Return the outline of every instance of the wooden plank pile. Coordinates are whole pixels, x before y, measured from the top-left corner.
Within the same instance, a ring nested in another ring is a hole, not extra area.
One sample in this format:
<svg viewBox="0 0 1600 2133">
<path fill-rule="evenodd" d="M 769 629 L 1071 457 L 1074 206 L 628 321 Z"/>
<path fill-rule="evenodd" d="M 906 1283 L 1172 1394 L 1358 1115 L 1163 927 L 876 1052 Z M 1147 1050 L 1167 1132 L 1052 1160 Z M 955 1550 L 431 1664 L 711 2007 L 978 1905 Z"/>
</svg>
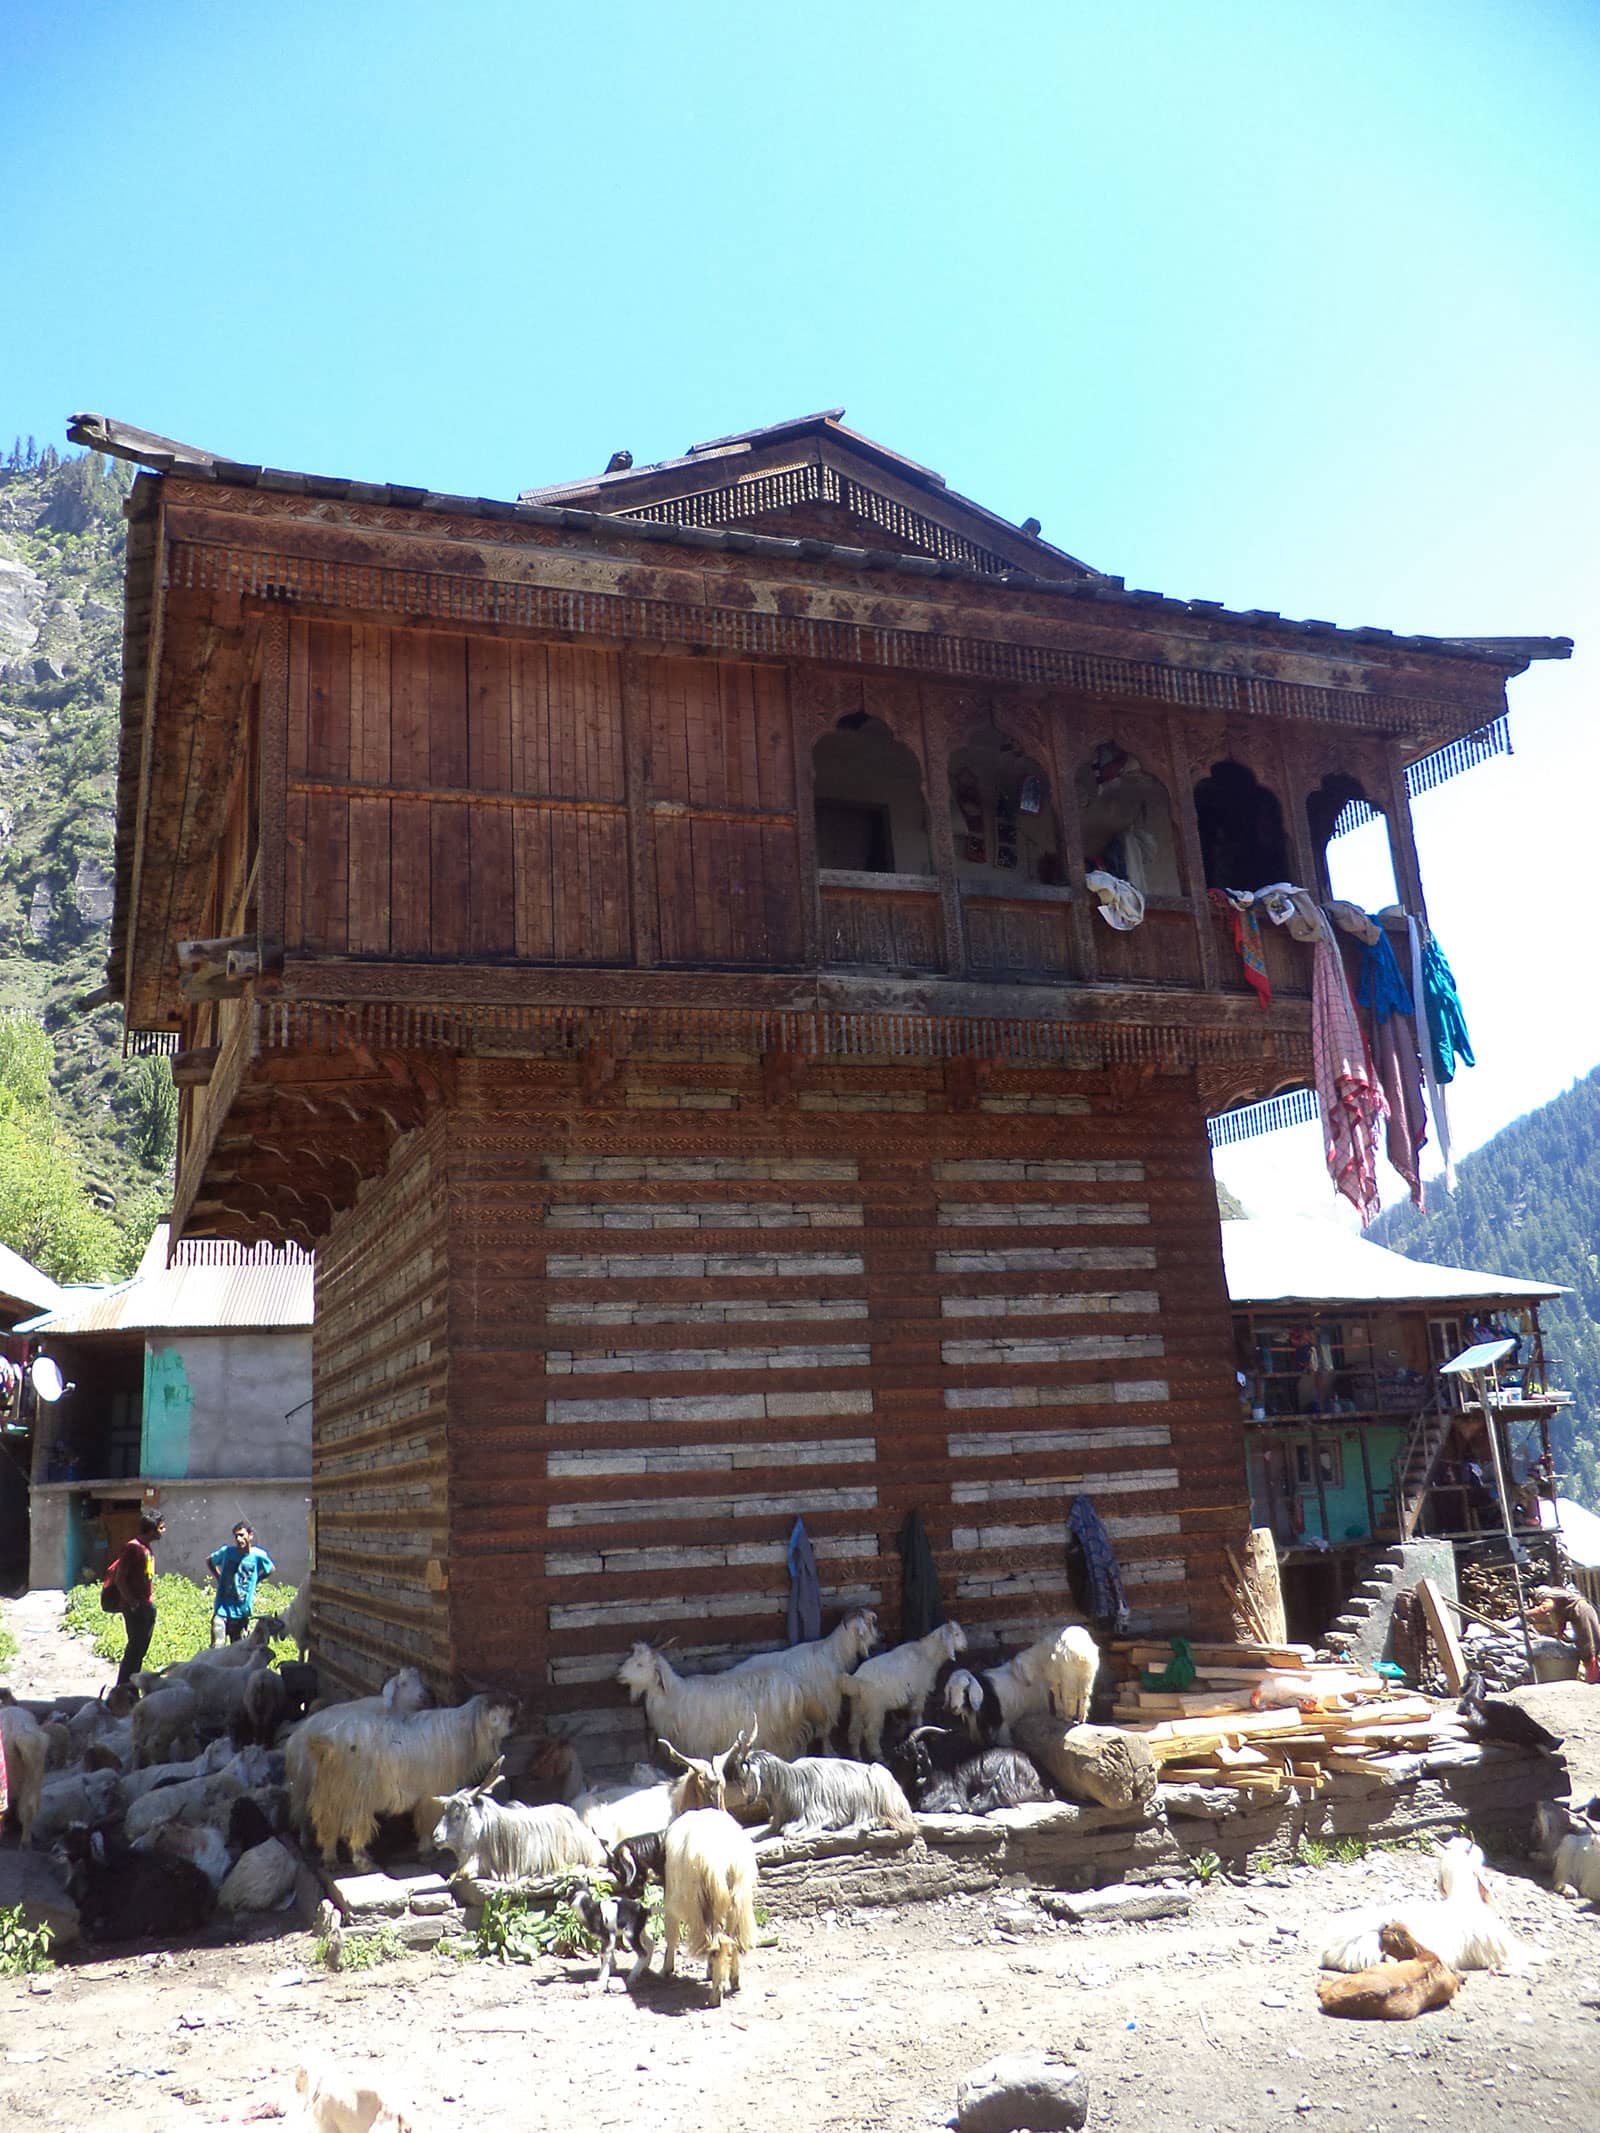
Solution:
<svg viewBox="0 0 1600 2133">
<path fill-rule="evenodd" d="M 1333 1773 L 1396 1773 L 1413 1767 L 1416 1754 L 1469 1743 L 1470 1735 L 1453 1708 L 1419 1694 L 1397 1691 L 1378 1674 L 1353 1666 L 1316 1662 L 1309 1646 L 1190 1643 L 1197 1678 L 1184 1690 L 1152 1690 L 1140 1686 L 1141 1669 L 1162 1670 L 1173 1658 L 1169 1645 L 1134 1644 L 1122 1653 L 1132 1669 L 1119 1689 L 1112 1723 L 1145 1739 L 1166 1783 L 1232 1787 L 1245 1793 L 1317 1793 Z"/>
</svg>

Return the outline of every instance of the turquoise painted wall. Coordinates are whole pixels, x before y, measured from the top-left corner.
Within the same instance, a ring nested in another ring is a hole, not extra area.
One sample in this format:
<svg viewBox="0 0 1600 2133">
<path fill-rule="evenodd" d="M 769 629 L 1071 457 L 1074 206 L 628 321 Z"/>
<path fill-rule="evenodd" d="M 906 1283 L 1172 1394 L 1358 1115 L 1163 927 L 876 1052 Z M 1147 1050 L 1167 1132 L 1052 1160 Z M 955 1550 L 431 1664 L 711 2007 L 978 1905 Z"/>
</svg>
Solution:
<svg viewBox="0 0 1600 2133">
<path fill-rule="evenodd" d="M 1324 1484 L 1321 1502 L 1315 1487 L 1299 1491 L 1307 1532 L 1335 1543 L 1369 1536 L 1369 1522 L 1358 1431 L 1323 1427 L 1318 1429 L 1318 1444 L 1338 1443 L 1341 1455 L 1341 1480 L 1338 1485 Z M 1374 1505 L 1381 1520 L 1392 1485 L 1393 1463 L 1404 1442 L 1405 1432 L 1399 1428 L 1370 1428 L 1366 1434 Z M 1327 1531 L 1322 1530 L 1322 1501 L 1327 1505 Z"/>
<path fill-rule="evenodd" d="M 152 1340 L 146 1343 L 141 1446 L 141 1472 L 148 1477 L 182 1478 L 189 1471 L 191 1418 L 195 1398 L 181 1350 L 175 1345 Z"/>
</svg>

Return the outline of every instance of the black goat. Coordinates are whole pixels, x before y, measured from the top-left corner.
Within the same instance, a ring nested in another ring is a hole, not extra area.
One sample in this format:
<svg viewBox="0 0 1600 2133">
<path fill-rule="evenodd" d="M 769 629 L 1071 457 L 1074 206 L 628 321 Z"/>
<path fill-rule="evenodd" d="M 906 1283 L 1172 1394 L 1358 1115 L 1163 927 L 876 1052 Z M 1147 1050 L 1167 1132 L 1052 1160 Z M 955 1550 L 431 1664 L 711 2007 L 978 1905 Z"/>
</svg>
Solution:
<svg viewBox="0 0 1600 2133">
<path fill-rule="evenodd" d="M 891 1766 L 921 1813 L 986 1813 L 996 1808 L 1050 1800 L 1054 1795 L 1029 1757 L 1014 1749 L 990 1748 L 973 1756 L 970 1742 L 955 1730 L 925 1726 L 910 1737 Z"/>
<path fill-rule="evenodd" d="M 215 1890 L 205 1873 L 190 1859 L 137 1850 L 109 1842 L 104 1832 L 75 1824 L 66 1834 L 64 1845 L 70 1865 L 69 1883 L 85 1935 L 93 1940 L 114 1941 L 167 1937 L 191 1933 L 208 1922 L 215 1907 Z"/>
<path fill-rule="evenodd" d="M 655 1944 L 644 1902 L 628 1895 L 605 1896 L 583 1887 L 573 1892 L 572 1905 L 587 1933 L 600 1943 L 600 1964 L 594 1990 L 605 1993 L 618 1951 L 625 1943 L 635 1958 L 625 1981 L 627 1990 L 633 1992 L 647 1972 Z"/>
<path fill-rule="evenodd" d="M 255 1797 L 246 1793 L 234 1799 L 230 1808 L 227 1838 L 230 1850 L 237 1855 L 267 1841 L 277 1833 L 271 1819 Z"/>
<path fill-rule="evenodd" d="M 658 1831 L 639 1835 L 623 1840 L 609 1850 L 609 1862 L 619 1895 L 641 1896 L 650 1878 L 664 1884 L 665 1831 Z"/>
</svg>

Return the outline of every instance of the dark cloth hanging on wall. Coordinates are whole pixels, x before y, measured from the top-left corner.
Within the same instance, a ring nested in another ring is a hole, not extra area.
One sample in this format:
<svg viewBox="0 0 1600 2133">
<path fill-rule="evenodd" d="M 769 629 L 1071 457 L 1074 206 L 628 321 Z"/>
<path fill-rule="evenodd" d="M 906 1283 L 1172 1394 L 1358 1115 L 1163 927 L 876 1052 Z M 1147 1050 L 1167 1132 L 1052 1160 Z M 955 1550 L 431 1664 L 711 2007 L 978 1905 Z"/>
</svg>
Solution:
<svg viewBox="0 0 1600 2133">
<path fill-rule="evenodd" d="M 946 1620 L 936 1565 L 920 1514 L 915 1508 L 906 1514 L 896 1541 L 902 1564 L 901 1639 L 908 1641 L 926 1635 Z"/>
<path fill-rule="evenodd" d="M 788 1640 L 791 1645 L 818 1639 L 821 1635 L 821 1603 L 819 1578 L 813 1549 L 802 1520 L 797 1518 L 788 1543 L 788 1564 L 790 1575 L 790 1588 L 788 1606 Z"/>
<path fill-rule="evenodd" d="M 1098 1631 L 1103 1633 L 1125 1626 L 1128 1608 L 1113 1545 L 1091 1497 L 1082 1493 L 1074 1499 L 1068 1514 L 1066 1550 L 1069 1585 L 1078 1610 L 1089 1616 Z"/>
<path fill-rule="evenodd" d="M 1423 1093 L 1423 1079 L 1414 1025 L 1409 1015 L 1396 1012 L 1376 1024 L 1374 1048 L 1375 1064 L 1388 1109 L 1385 1125 L 1386 1151 L 1391 1165 L 1407 1183 L 1413 1203 L 1420 1209 L 1425 1205 L 1420 1173 L 1420 1156 L 1429 1132 Z"/>
</svg>

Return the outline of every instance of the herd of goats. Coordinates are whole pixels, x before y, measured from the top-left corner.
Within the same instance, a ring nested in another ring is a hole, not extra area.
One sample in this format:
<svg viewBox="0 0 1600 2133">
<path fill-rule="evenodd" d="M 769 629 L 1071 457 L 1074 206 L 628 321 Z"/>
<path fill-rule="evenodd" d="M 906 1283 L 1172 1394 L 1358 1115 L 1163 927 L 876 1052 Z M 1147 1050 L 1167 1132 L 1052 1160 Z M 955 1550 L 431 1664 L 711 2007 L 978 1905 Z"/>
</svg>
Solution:
<svg viewBox="0 0 1600 2133">
<path fill-rule="evenodd" d="M 247 1638 L 93 1696 L 20 1701 L 0 1689 L 0 1720 L 14 1819 L 22 1845 L 59 1850 L 86 1937 L 105 1941 L 193 1933 L 221 1912 L 271 1911 L 293 1901 L 301 1860 L 294 1839 L 313 1845 L 329 1866 L 365 1870 L 382 1821 L 407 1817 L 419 1849 L 452 1853 L 463 1892 L 522 1885 L 575 1869 L 607 1869 L 616 1893 L 577 1896 L 603 1949 L 602 1989 L 620 1945 L 633 1949 L 632 1987 L 650 1961 L 645 1881 L 664 1885 L 665 1974 L 672 1974 L 679 1944 L 707 1961 L 713 2002 L 738 1985 L 738 1955 L 752 1944 L 757 1863 L 747 1822 L 762 1817 L 770 1834 L 915 1832 L 914 1811 L 977 1813 L 1057 1796 L 1010 1730 L 1034 1712 L 1074 1725 L 1086 1718 L 1100 1655 L 1085 1629 L 1065 1625 L 988 1671 L 959 1666 L 967 1640 L 954 1622 L 876 1656 L 877 1617 L 860 1608 L 825 1637 L 741 1661 L 721 1673 L 682 1676 L 661 1651 L 636 1643 L 616 1677 L 643 1710 L 671 1780 L 641 1766 L 631 1782 L 589 1787 L 570 1743 L 513 1739 L 521 1715 L 515 1698 L 487 1691 L 436 1709 L 417 1670 L 403 1667 L 378 1694 L 345 1701 L 324 1697 L 299 1624 L 263 1616 Z M 274 1664 L 272 1639 L 297 1632 L 302 1657 Z"/>
<path fill-rule="evenodd" d="M 0 1689 L 0 1728 L 20 1842 L 60 1849 L 85 1936 L 106 1942 L 193 1933 L 222 1913 L 272 1911 L 294 1901 L 306 1843 L 336 1871 L 344 1854 L 362 1872 L 385 1819 L 404 1818 L 417 1848 L 454 1856 L 456 1892 L 467 1902 L 573 1875 L 573 1904 L 601 1950 L 600 1991 L 622 1949 L 631 1950 L 630 1991 L 644 1978 L 654 1950 L 646 1883 L 662 1883 L 666 1977 L 682 1951 L 705 1961 L 712 2004 L 739 1985 L 739 1959 L 754 1943 L 759 1836 L 916 1832 L 916 1813 L 981 1813 L 1059 1797 L 1060 1749 L 1087 1717 L 1100 1659 L 1092 1638 L 1077 1624 L 1053 1630 L 1003 1664 L 975 1671 L 959 1664 L 967 1640 L 954 1622 L 875 1657 L 876 1615 L 857 1609 L 827 1636 L 694 1677 L 678 1674 L 662 1651 L 636 1643 L 616 1676 L 644 1711 L 668 1779 L 644 1765 L 625 1783 L 589 1786 L 570 1742 L 520 1733 L 518 1701 L 490 1690 L 436 1709 L 418 1671 L 403 1667 L 375 1696 L 327 1699 L 307 1658 L 274 1664 L 271 1642 L 287 1625 L 265 1616 L 247 1638 L 95 1696 L 22 1703 Z M 1516 1953 L 1493 1912 L 1478 1853 L 1441 1862 L 1440 1899 L 1413 1918 L 1350 1919 L 1322 1956 L 1325 1968 L 1353 1972 L 1402 1951 L 1404 1925 L 1428 1964 L 1502 1968 Z M 1600 1825 L 1552 1808 L 1538 1835 L 1563 1884 L 1600 1901 Z M 1427 1965 L 1407 1989 L 1424 1996 L 1445 1989 Z M 1326 1987 L 1331 2003 L 1370 1989 Z"/>
</svg>

